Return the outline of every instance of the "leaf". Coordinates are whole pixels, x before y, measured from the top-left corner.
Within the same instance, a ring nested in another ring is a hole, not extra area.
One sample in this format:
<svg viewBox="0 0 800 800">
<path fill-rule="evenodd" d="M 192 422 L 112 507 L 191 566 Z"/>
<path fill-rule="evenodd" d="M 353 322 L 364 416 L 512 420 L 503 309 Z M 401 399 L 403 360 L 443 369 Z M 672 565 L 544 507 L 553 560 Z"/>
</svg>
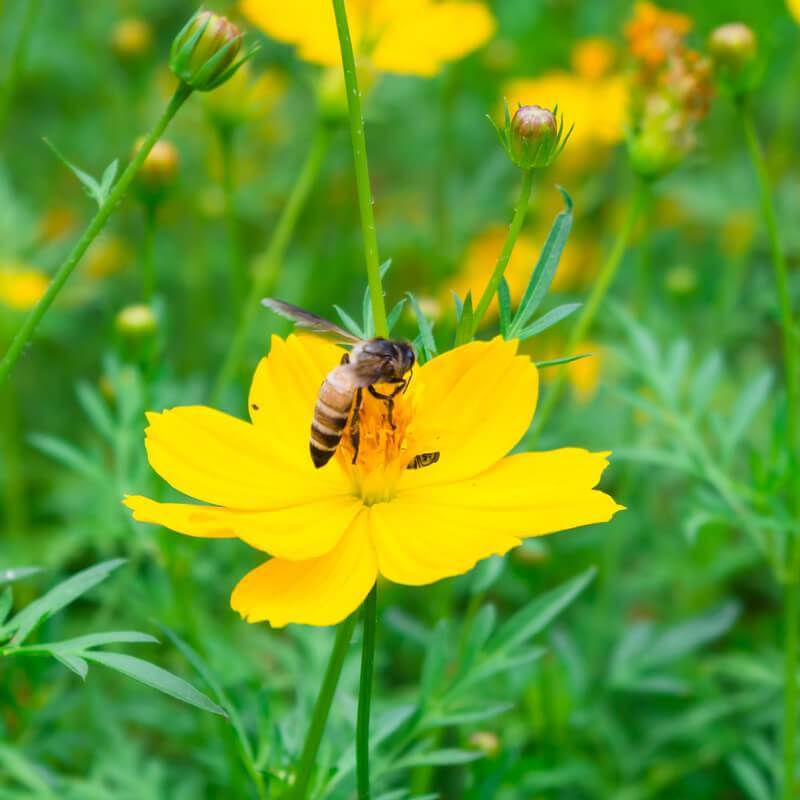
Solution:
<svg viewBox="0 0 800 800">
<path fill-rule="evenodd" d="M 19 748 L 5 745 L 0 742 L 0 762 L 4 767 L 4 773 L 12 777 L 18 782 L 34 793 L 33 797 L 39 800 L 56 797 L 45 777 L 46 773 L 37 765 L 28 759 Z"/>
<path fill-rule="evenodd" d="M 529 665 L 543 656 L 547 650 L 542 647 L 532 647 L 509 656 L 492 652 L 462 679 L 458 683 L 458 688 L 462 689 L 477 684 L 481 685 L 489 678 L 500 673 L 510 671 L 516 671 Z"/>
<path fill-rule="evenodd" d="M 6 629 L 16 633 L 11 642 L 12 646 L 22 642 L 36 626 L 72 602 L 80 596 L 107 578 L 112 572 L 125 563 L 127 559 L 113 559 L 96 565 L 76 574 L 61 583 L 23 609 L 7 624 Z"/>
<path fill-rule="evenodd" d="M 484 757 L 480 751 L 446 748 L 423 753 L 412 754 L 400 759 L 393 765 L 392 769 L 401 769 L 418 766 L 448 766 L 468 763 Z"/>
<path fill-rule="evenodd" d="M 585 572 L 534 600 L 511 617 L 507 622 L 502 625 L 490 642 L 489 646 L 491 650 L 498 653 L 512 649 L 528 641 L 543 629 L 567 607 L 571 604 L 593 579 L 596 571 L 593 567 Z"/>
<path fill-rule="evenodd" d="M 496 581 L 504 571 L 506 564 L 506 559 L 499 556 L 495 556 L 485 559 L 477 564 L 471 574 L 471 583 L 469 591 L 471 595 L 481 594 L 489 589 Z"/>
<path fill-rule="evenodd" d="M 558 186 L 567 207 L 557 216 L 551 228 L 532 275 L 510 327 L 510 338 L 517 338 L 527 322 L 539 306 L 549 290 L 557 269 L 572 226 L 572 200 L 565 190 Z"/>
<path fill-rule="evenodd" d="M 142 659 L 124 654 L 112 653 L 101 651 L 89 651 L 81 654 L 85 659 L 99 663 L 183 702 L 227 719 L 228 715 L 226 711 L 186 681 L 159 667 Z"/>
<path fill-rule="evenodd" d="M 523 340 L 530 338 L 552 327 L 564 319 L 568 317 L 581 307 L 581 303 L 562 304 L 548 312 L 520 332 L 519 338 Z"/>
<path fill-rule="evenodd" d="M 9 614 L 11 609 L 13 598 L 13 593 L 11 587 L 8 585 L 0 595 L 0 626 L 2 626 Z"/>
<path fill-rule="evenodd" d="M 725 430 L 725 449 L 728 454 L 733 450 L 743 437 L 755 416 L 768 398 L 773 379 L 772 370 L 765 370 L 749 382 L 739 396 Z"/>
<path fill-rule="evenodd" d="M 407 292 L 406 295 L 410 301 L 417 320 L 421 339 L 425 353 L 426 361 L 434 357 L 437 353 L 437 349 L 431 324 L 427 319 L 421 309 L 415 296 L 411 292 Z"/>
<path fill-rule="evenodd" d="M 403 297 L 394 306 L 387 316 L 387 325 L 390 333 L 391 333 L 405 307 L 407 301 L 407 297 Z"/>
<path fill-rule="evenodd" d="M 334 304 L 333 308 L 335 309 L 346 330 L 361 339 L 368 338 L 365 333 L 350 315 L 339 306 Z"/>
<path fill-rule="evenodd" d="M 53 657 L 84 680 L 88 673 L 88 664 L 85 659 L 70 653 L 53 652 Z"/>
<path fill-rule="evenodd" d="M 94 199 L 100 207 L 104 203 L 105 197 L 103 190 L 101 186 L 94 177 L 79 168 L 62 154 L 50 140 L 44 137 L 43 141 L 63 164 L 75 175 L 84 187 L 88 195 Z"/>
<path fill-rule="evenodd" d="M 423 665 L 419 693 L 419 708 L 424 708 L 428 700 L 432 695 L 434 690 L 442 681 L 448 661 L 449 625 L 448 620 L 444 619 L 435 626 Z"/>
<path fill-rule="evenodd" d="M 506 279 L 503 277 L 498 288 L 497 293 L 499 308 L 499 322 L 501 335 L 506 339 L 509 330 L 511 319 L 511 299 L 509 287 Z"/>
<path fill-rule="evenodd" d="M 465 298 L 455 334 L 454 346 L 457 347 L 470 341 L 472 337 L 472 330 L 474 322 L 473 306 L 471 292 L 468 292 Z"/>
<path fill-rule="evenodd" d="M 585 353 L 549 360 L 535 362 L 538 369 L 571 363 L 575 361 L 593 356 L 593 353 Z"/>
<path fill-rule="evenodd" d="M 57 642 L 40 645 L 35 645 L 36 649 L 41 648 L 46 648 L 54 653 L 71 652 L 76 652 L 111 644 L 143 643 L 158 644 L 159 640 L 148 634 L 135 631 L 114 631 L 112 632 L 96 633 Z"/>
<path fill-rule="evenodd" d="M 514 703 L 498 703 L 490 704 L 486 703 L 477 708 L 443 713 L 434 715 L 426 719 L 425 725 L 426 729 L 438 727 L 452 727 L 462 725 L 468 725 L 487 720 L 507 712 L 514 707 Z"/>
<path fill-rule="evenodd" d="M 0 586 L 18 581 L 38 573 L 42 571 L 42 567 L 32 566 L 23 567 L 0 570 Z"/>
<path fill-rule="evenodd" d="M 100 187 L 102 198 L 102 202 L 105 202 L 112 187 L 117 174 L 119 164 L 118 159 L 114 159 L 106 168 L 101 178 Z"/>
<path fill-rule="evenodd" d="M 94 482 L 103 482 L 108 477 L 101 467 L 87 458 L 81 451 L 72 445 L 57 438 L 48 435 L 33 433 L 28 438 L 32 445 L 60 463 L 74 470 Z"/>
<path fill-rule="evenodd" d="M 689 389 L 689 400 L 692 412 L 698 418 L 702 416 L 706 410 L 721 377 L 722 371 L 722 357 L 718 351 L 714 351 L 707 356 L 696 372 Z"/>
<path fill-rule="evenodd" d="M 751 759 L 742 754 L 735 754 L 728 759 L 728 763 L 739 785 L 750 800 L 771 800 L 773 794 L 766 779 Z"/>
<path fill-rule="evenodd" d="M 76 388 L 76 395 L 81 406 L 96 430 L 108 441 L 114 441 L 114 422 L 108 408 L 97 391 L 85 381 L 80 381 Z"/>
<path fill-rule="evenodd" d="M 487 605 L 482 607 L 474 617 L 469 627 L 469 635 L 465 644 L 459 666 L 459 673 L 467 674 L 477 659 L 493 630 L 496 620 L 496 611 L 493 605 Z"/>
</svg>

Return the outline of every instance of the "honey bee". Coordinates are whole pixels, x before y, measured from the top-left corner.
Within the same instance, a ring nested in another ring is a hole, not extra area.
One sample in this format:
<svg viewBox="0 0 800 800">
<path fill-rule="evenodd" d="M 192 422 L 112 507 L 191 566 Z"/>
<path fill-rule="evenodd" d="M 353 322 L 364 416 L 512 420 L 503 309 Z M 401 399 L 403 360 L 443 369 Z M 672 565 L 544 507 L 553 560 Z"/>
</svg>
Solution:
<svg viewBox="0 0 800 800">
<path fill-rule="evenodd" d="M 262 300 L 263 305 L 301 327 L 316 333 L 331 335 L 338 341 L 351 346 L 350 352 L 344 354 L 340 363 L 328 373 L 319 390 L 311 425 L 309 444 L 311 459 L 317 469 L 324 466 L 334 455 L 345 433 L 349 435 L 353 448 L 352 463 L 356 465 L 360 446 L 359 416 L 365 389 L 374 397 L 387 403 L 387 422 L 394 429 L 393 410 L 395 398 L 408 387 L 416 360 L 413 347 L 410 342 L 377 337 L 366 340 L 354 336 L 340 327 L 323 318 L 283 301 L 269 298 Z M 439 452 L 416 454 L 408 465 L 407 469 L 418 469 L 436 463 L 440 456 Z M 375 385 L 389 385 L 395 387 L 388 393 L 378 392 Z"/>
</svg>

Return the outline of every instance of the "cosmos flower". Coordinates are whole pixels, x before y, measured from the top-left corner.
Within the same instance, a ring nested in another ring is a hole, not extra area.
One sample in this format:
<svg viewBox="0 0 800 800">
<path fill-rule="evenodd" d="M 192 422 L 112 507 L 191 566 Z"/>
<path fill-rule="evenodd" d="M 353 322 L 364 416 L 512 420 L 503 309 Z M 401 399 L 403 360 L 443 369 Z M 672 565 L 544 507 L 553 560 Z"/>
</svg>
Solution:
<svg viewBox="0 0 800 800">
<path fill-rule="evenodd" d="M 30 309 L 38 302 L 47 290 L 49 283 L 49 277 L 38 270 L 22 265 L 10 264 L 12 265 L 0 265 L 0 304 L 14 310 L 23 311 Z"/>
<path fill-rule="evenodd" d="M 800 25 L 800 0 L 787 0 L 787 6 L 791 14 Z"/>
<path fill-rule="evenodd" d="M 553 70 L 536 77 L 516 79 L 506 86 L 504 92 L 512 109 L 520 103 L 535 103 L 551 108 L 556 106 L 574 126 L 569 145 L 571 152 L 611 147 L 623 139 L 627 112 L 627 89 L 625 76 L 613 71 L 615 53 L 612 45 L 604 39 L 592 38 L 578 44 L 572 54 L 572 71 Z"/>
<path fill-rule="evenodd" d="M 275 628 L 291 623 L 327 625 L 341 621 L 360 605 L 380 575 L 397 584 L 424 585 L 468 571 L 481 559 L 505 553 L 530 537 L 609 520 L 620 507 L 608 495 L 595 489 L 608 455 L 573 448 L 506 456 L 528 430 L 536 403 L 538 376 L 531 360 L 517 354 L 516 341 L 472 342 L 440 356 L 416 369 L 407 392 L 398 396 L 390 426 L 385 402 L 365 393 L 360 420 L 360 449 L 354 465 L 351 441 L 346 436 L 328 465 L 316 471 L 309 455 L 310 424 L 319 388 L 326 374 L 340 362 L 343 350 L 318 338 L 292 335 L 286 341 L 274 336 L 270 353 L 257 367 L 249 397 L 250 423 L 198 405 L 149 414 L 145 443 L 151 467 L 178 491 L 209 504 L 161 503 L 137 495 L 124 499 L 136 520 L 158 524 L 192 537 L 237 538 L 273 557 L 242 578 L 232 594 L 231 606 L 250 622 L 269 621 Z M 439 452 L 439 461 L 420 469 L 406 469 L 416 455 Z"/>
<path fill-rule="evenodd" d="M 353 0 L 348 5 L 349 23 L 357 60 L 362 63 L 369 62 L 377 71 L 422 76 L 432 76 L 438 73 L 446 63 L 460 59 L 487 42 L 494 33 L 496 24 L 484 2 L 461 2 L 449 0 Z M 290 4 L 280 0 L 241 0 L 240 10 L 252 23 L 274 39 L 296 46 L 300 59 L 327 66 L 340 66 L 340 51 L 332 5 L 328 0 L 293 0 Z"/>
</svg>

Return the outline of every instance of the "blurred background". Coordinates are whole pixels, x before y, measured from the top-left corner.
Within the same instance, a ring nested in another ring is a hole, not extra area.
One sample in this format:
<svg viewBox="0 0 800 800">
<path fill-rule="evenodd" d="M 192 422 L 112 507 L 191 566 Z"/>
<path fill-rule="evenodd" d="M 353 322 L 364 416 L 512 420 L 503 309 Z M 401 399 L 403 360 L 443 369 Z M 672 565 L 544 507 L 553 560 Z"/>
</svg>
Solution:
<svg viewBox="0 0 800 800">
<path fill-rule="evenodd" d="M 782 705 L 781 582 L 788 514 L 780 501 L 788 476 L 777 301 L 756 183 L 734 102 L 708 78 L 704 107 L 679 163 L 651 186 L 616 280 L 582 351 L 593 356 L 568 365 L 569 388 L 535 445 L 615 451 L 603 487 L 629 509 L 610 524 L 534 541 L 461 577 L 412 592 L 386 584 L 381 594 L 375 725 L 377 797 L 618 799 L 778 797 Z M 249 375 L 285 322 L 259 310 L 230 383 L 214 386 L 241 316 L 245 276 L 262 273 L 269 293 L 331 317 L 334 303 L 359 320 L 365 279 L 348 128 L 338 115 L 336 78 L 261 31 L 235 4 L 217 1 L 213 8 L 237 21 L 261 48 L 231 90 L 189 100 L 165 135 L 169 144 L 95 241 L 2 390 L 0 569 L 37 565 L 44 570 L 14 583 L 14 608 L 23 607 L 64 578 L 107 558 L 129 559 L 106 582 L 47 622 L 35 636 L 52 641 L 113 628 L 147 631 L 162 641 L 135 651 L 209 693 L 209 677 L 238 710 L 250 757 L 229 723 L 97 666 L 83 681 L 51 658 L 0 657 L 0 798 L 258 798 L 253 769 L 263 774 L 265 797 L 284 797 L 332 641 L 330 629 L 248 627 L 229 608 L 229 590 L 260 556 L 237 541 L 195 541 L 131 523 L 121 495 L 157 490 L 143 455 L 144 410 L 209 401 L 241 417 Z M 574 199 L 574 225 L 547 304 L 583 301 L 619 231 L 636 183 L 626 142 L 638 34 L 627 26 L 641 11 L 625 0 L 499 0 L 487 4 L 497 29 L 463 57 L 426 76 L 368 73 L 365 116 L 381 254 L 393 262 L 385 280 L 389 307 L 412 290 L 443 348 L 455 329 L 453 296 L 483 290 L 503 241 L 520 182 L 485 115 L 501 120 L 503 99 L 557 107 L 575 131 L 556 164 L 537 173 L 529 214 L 506 277 L 517 301 L 554 219 L 565 205 L 558 184 Z M 3 0 L 0 13 L 0 350 L 4 348 L 95 210 L 93 201 L 57 154 L 96 177 L 117 157 L 123 165 L 173 92 L 169 44 L 196 7 L 186 0 Z M 758 84 L 750 100 L 767 159 L 794 291 L 800 250 L 800 12 L 777 0 L 667 3 L 685 22 L 685 45 L 703 56 L 711 29 L 732 20 L 748 23 L 758 40 Z M 594 566 L 596 578 L 561 616 L 528 632 L 518 651 L 502 653 L 453 691 L 477 627 L 510 618 L 537 597 Z M 358 669 L 355 641 L 320 757 L 314 797 L 353 798 L 352 742 Z M 269 256 L 273 233 L 316 141 L 320 166 L 280 260 Z M 539 362 L 568 356 L 568 319 L 523 346 Z M 419 326 L 408 302 L 395 330 L 414 339 Z M 146 268 L 156 284 L 147 308 L 129 309 L 147 299 Z M 205 674 L 176 642 L 188 643 Z M 541 370 L 545 389 L 558 367 Z"/>
</svg>

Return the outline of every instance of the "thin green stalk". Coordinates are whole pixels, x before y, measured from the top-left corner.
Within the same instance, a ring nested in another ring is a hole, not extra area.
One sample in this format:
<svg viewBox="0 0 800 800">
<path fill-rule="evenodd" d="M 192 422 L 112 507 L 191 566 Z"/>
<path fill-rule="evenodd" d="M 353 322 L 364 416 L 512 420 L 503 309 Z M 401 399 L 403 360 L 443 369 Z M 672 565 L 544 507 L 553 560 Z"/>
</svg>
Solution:
<svg viewBox="0 0 800 800">
<path fill-rule="evenodd" d="M 239 221 L 236 200 L 235 157 L 235 130 L 231 128 L 220 128 L 218 132 L 221 154 L 225 217 L 228 237 L 230 264 L 231 293 L 235 308 L 240 308 L 247 292 L 247 271 L 242 252 Z"/>
<path fill-rule="evenodd" d="M 473 338 L 499 287 L 508 264 L 515 244 L 521 229 L 528 209 L 533 182 L 533 170 L 524 170 L 520 192 L 510 227 L 501 253 L 497 261 L 492 275 L 474 311 L 472 333 L 471 338 Z"/>
<path fill-rule="evenodd" d="M 364 603 L 364 622 L 356 733 L 356 763 L 358 800 L 370 800 L 371 796 L 370 784 L 369 747 L 369 738 L 370 718 L 377 626 L 377 583 L 371 590 Z"/>
<path fill-rule="evenodd" d="M 27 317 L 18 331 L 0 364 L 0 386 L 4 381 L 33 335 L 42 318 L 58 295 L 90 245 L 102 230 L 124 196 L 129 186 L 155 143 L 159 139 L 178 110 L 192 92 L 191 88 L 184 84 L 180 84 L 160 118 L 151 130 L 141 147 L 111 190 L 106 199 L 66 259 L 59 267 L 43 296 Z"/>
<path fill-rule="evenodd" d="M 360 93 L 358 86 L 356 67 L 346 12 L 344 0 L 333 0 L 333 4 L 343 64 L 358 197 L 364 245 L 367 274 L 376 334 L 384 337 L 389 336 L 380 268 L 380 263 L 368 163 Z"/>
<path fill-rule="evenodd" d="M 800 356 L 795 338 L 795 321 L 789 284 L 788 267 L 779 234 L 770 178 L 751 110 L 741 102 L 737 107 L 741 116 L 746 141 L 757 179 L 762 210 L 772 258 L 778 300 L 783 342 L 785 379 L 787 395 L 787 439 L 789 443 L 789 470 L 793 478 L 790 498 L 796 522 L 800 519 L 800 475 L 798 471 L 798 430 L 800 411 L 800 374 L 798 360 Z M 795 530 L 790 544 L 784 589 L 784 608 L 785 624 L 784 661 L 783 778 L 782 797 L 786 800 L 795 797 L 796 775 L 798 697 L 797 677 L 798 659 L 798 626 L 800 619 L 799 577 L 800 563 L 800 530 Z"/>
<path fill-rule="evenodd" d="M 157 226 L 158 205 L 154 202 L 149 202 L 144 205 L 145 219 L 145 226 L 142 250 L 142 275 L 143 297 L 145 303 L 151 303 L 155 293 L 157 281 L 155 263 L 155 241 Z"/>
<path fill-rule="evenodd" d="M 637 185 L 625 219 L 612 248 L 600 271 L 587 301 L 583 306 L 567 340 L 566 352 L 571 355 L 576 347 L 585 339 L 596 317 L 597 313 L 615 278 L 628 246 L 632 234 L 643 207 L 647 190 L 641 181 Z M 534 419 L 533 432 L 534 437 L 538 437 L 558 404 L 566 384 L 566 372 L 562 366 Z"/>
<path fill-rule="evenodd" d="M 292 800 L 305 800 L 315 764 L 317 754 L 329 713 L 331 705 L 356 623 L 356 614 L 354 613 L 339 625 L 334 644 L 320 691 L 313 710 L 311 721 L 298 765 L 296 779 L 290 796 Z"/>
<path fill-rule="evenodd" d="M 213 386 L 210 397 L 212 404 L 218 401 L 239 367 L 261 300 L 268 292 L 276 277 L 301 213 L 305 207 L 323 164 L 329 146 L 330 132 L 324 124 L 319 124 L 304 163 L 283 209 L 263 257 L 258 260 L 250 291 L 241 312 L 231 344 Z"/>
<path fill-rule="evenodd" d="M 20 448 L 20 417 L 17 393 L 10 388 L 0 400 L 0 441 L 2 448 L 4 471 L 5 524 L 9 535 L 20 538 L 24 536 L 27 523 L 23 469 Z"/>
<path fill-rule="evenodd" d="M 0 133 L 4 132 L 16 91 L 20 76 L 23 70 L 34 26 L 39 9 L 41 0 L 27 0 L 24 10 L 20 30 L 15 38 L 6 78 L 0 89 Z"/>
</svg>

